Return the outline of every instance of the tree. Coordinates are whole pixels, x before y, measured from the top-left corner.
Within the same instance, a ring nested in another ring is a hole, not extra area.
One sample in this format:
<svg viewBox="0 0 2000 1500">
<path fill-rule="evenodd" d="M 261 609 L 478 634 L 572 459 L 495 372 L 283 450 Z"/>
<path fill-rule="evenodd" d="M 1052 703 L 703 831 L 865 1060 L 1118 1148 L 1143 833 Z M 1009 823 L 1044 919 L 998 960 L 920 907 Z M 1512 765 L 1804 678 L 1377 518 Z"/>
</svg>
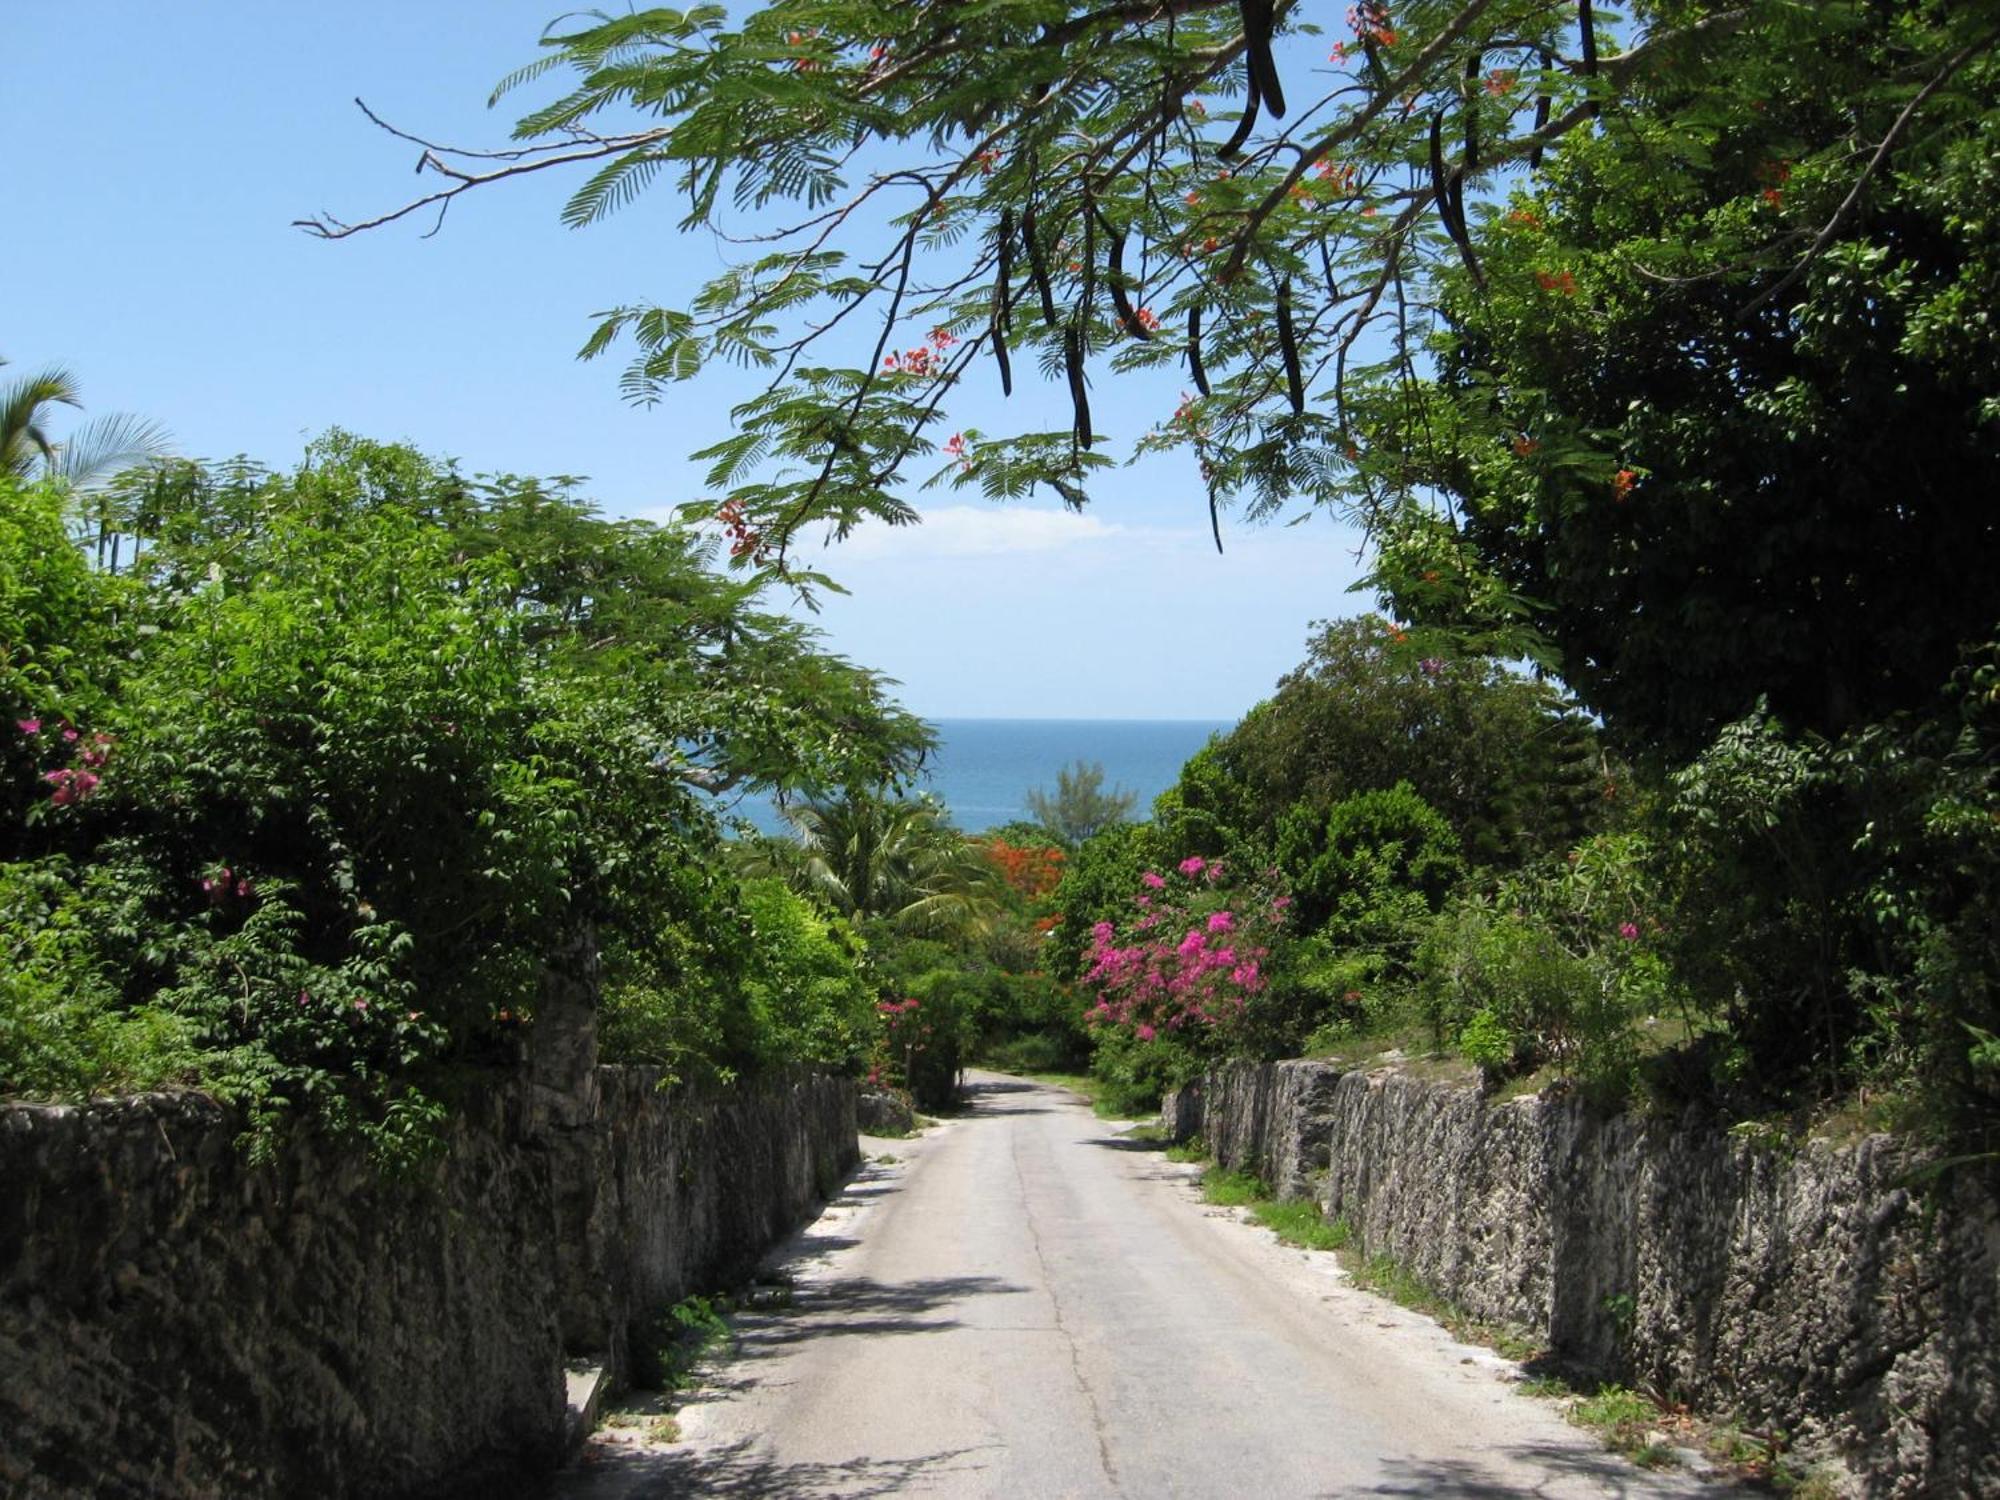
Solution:
<svg viewBox="0 0 2000 1500">
<path fill-rule="evenodd" d="M 1460 651 L 1445 633 L 1413 630 L 1370 615 L 1322 624 L 1308 643 L 1306 661 L 1280 681 L 1278 690 L 1212 746 L 1208 761 L 1191 761 L 1176 789 L 1160 802 L 1161 821 L 1219 826 L 1202 837 L 1190 831 L 1185 852 L 1223 853 L 1230 839 L 1246 839 L 1268 852 L 1280 821 L 1299 808 L 1317 826 L 1335 805 L 1360 792 L 1387 791 L 1404 781 L 1450 825 L 1463 852 L 1483 863 L 1508 863 L 1566 847 L 1600 821 L 1618 789 L 1618 773 L 1604 758 L 1590 724 L 1561 693 L 1490 658 Z"/>
<path fill-rule="evenodd" d="M 97 487 L 120 471 L 168 455 L 172 442 L 161 427 L 126 414 L 111 414 L 86 423 L 59 441 L 46 424 L 54 406 L 81 407 L 79 388 L 71 373 L 52 367 L 12 381 L 0 388 L 0 467 L 15 478 L 56 477 L 78 491 Z"/>
<path fill-rule="evenodd" d="M 1127 820 L 1137 801 L 1137 793 L 1121 788 L 1103 790 L 1105 771 L 1101 762 L 1088 762 L 1078 759 L 1072 767 L 1058 770 L 1054 794 L 1040 787 L 1028 790 L 1024 804 L 1035 822 L 1065 849 L 1075 849 L 1108 826 Z"/>
<path fill-rule="evenodd" d="M 717 357 L 770 372 L 769 388 L 737 409 L 734 434 L 705 451 L 746 541 L 742 562 L 781 568 L 801 527 L 915 518 L 904 489 L 928 454 L 950 450 L 937 481 L 1009 498 L 1043 483 L 1077 506 L 1107 457 L 1089 407 L 1091 370 L 1154 371 L 1193 390 L 1138 446 L 1187 450 L 1215 507 L 1243 495 L 1260 512 L 1293 502 L 1358 503 L 1370 514 L 1409 490 L 1376 410 L 1349 409 L 1351 387 L 1416 378 L 1433 270 L 1457 262 L 1478 283 L 1494 183 L 1654 102 L 1658 81 L 1737 68 L 1776 32 L 1830 45 L 1843 40 L 1847 8 L 1644 3 L 1622 28 L 1579 0 L 1362 0 L 1329 45 L 1309 6 L 1204 0 L 1102 5 L 1009 0 L 972 7 L 778 0 L 733 18 L 719 5 L 658 9 L 549 29 L 542 56 L 502 82 L 494 99 L 566 71 L 571 88 L 518 120 L 514 147 L 488 152 L 417 141 L 435 190 L 362 222 L 300 221 L 330 239 L 449 206 L 477 189 L 543 172 L 587 174 L 563 211 L 567 223 L 587 225 L 664 183 L 686 196 L 683 226 L 714 228 L 745 251 L 686 308 L 637 303 L 612 310 L 583 348 L 589 358 L 631 339 L 625 394 L 651 402 Z M 994 436 L 966 429 L 942 446 L 952 389 L 986 356 L 1003 391 L 1031 364 L 1070 395 L 1065 427 Z M 1775 234 L 1756 248 L 1777 267 L 1801 247 Z"/>
<path fill-rule="evenodd" d="M 2000 78 L 1993 6 L 1824 6 L 1838 37 L 1769 5 L 1700 72 L 1656 75 L 1613 129 L 1575 140 L 1489 217 L 1480 280 L 1458 269 L 1439 277 L 1442 322 L 1431 344 L 1438 378 L 1360 395 L 1396 458 L 1398 487 L 1415 495 L 1388 521 L 1378 578 L 1407 617 L 1459 626 L 1480 624 L 1479 593 L 1507 598 L 1619 742 L 1687 759 L 1762 700 L 1787 724 L 1833 736 L 1901 710 L 1930 707 L 1966 645 L 1990 638 L 2000 613 L 2000 521 L 1985 500 L 2000 464 L 2000 336 L 1983 310 L 2000 300 L 2000 242 L 1979 205 L 2000 191 Z"/>
<path fill-rule="evenodd" d="M 930 798 L 889 798 L 851 789 L 836 798 L 807 801 L 785 814 L 799 838 L 799 857 L 785 861 L 794 884 L 838 914 L 859 923 L 881 920 L 900 930 L 919 935 L 949 935 L 981 928 L 999 908 L 1003 882 L 978 845 L 953 828 Z"/>
</svg>

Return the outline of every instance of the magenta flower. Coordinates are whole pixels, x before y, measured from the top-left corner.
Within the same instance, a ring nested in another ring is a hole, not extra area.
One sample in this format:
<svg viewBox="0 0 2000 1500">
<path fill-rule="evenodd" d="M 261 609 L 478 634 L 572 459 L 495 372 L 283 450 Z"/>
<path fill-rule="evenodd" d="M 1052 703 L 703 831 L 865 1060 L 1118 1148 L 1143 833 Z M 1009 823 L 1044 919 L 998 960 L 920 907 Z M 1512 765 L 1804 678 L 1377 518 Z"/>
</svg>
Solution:
<svg viewBox="0 0 2000 1500">
<path fill-rule="evenodd" d="M 65 727 L 61 732 L 61 738 L 68 743 L 75 743 L 80 737 L 79 733 L 74 727 Z"/>
<path fill-rule="evenodd" d="M 1157 1035 L 1156 1029 L 1149 1024 L 1141 1023 L 1136 1029 L 1136 1035 L 1141 1041 L 1149 1042 L 1155 1039 Z"/>
<path fill-rule="evenodd" d="M 1207 923 L 1208 931 L 1212 933 L 1226 933 L 1233 930 L 1235 924 L 1232 913 L 1226 910 L 1213 912 L 1209 917 Z"/>
<path fill-rule="evenodd" d="M 16 726 L 19 732 L 25 736 L 34 736 L 40 733 L 41 723 L 39 718 L 32 717 L 26 719 L 16 720 Z"/>
<path fill-rule="evenodd" d="M 1206 865 L 1206 861 L 1198 855 L 1188 857 L 1179 864 L 1178 869 L 1181 874 L 1191 877 L 1199 874 Z"/>
<path fill-rule="evenodd" d="M 1162 889 L 1165 885 L 1165 879 L 1155 872 L 1149 870 L 1143 873 L 1141 877 L 1142 884 L 1151 889 Z"/>
<path fill-rule="evenodd" d="M 1618 930 L 1620 937 L 1627 941 L 1636 941 L 1640 935 L 1640 931 L 1636 924 L 1629 921 L 1620 924 Z"/>
</svg>

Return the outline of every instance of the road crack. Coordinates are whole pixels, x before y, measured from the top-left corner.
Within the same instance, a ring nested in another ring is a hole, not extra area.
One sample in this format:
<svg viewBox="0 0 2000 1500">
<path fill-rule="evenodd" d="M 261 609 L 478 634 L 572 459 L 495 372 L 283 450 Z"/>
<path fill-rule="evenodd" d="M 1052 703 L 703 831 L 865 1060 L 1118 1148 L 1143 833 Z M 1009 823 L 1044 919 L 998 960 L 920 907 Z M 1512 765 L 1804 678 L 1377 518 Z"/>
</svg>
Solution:
<svg viewBox="0 0 2000 1500">
<path fill-rule="evenodd" d="M 1039 1223 L 1030 1204 L 1025 1175 L 1022 1170 L 1019 1153 L 1019 1141 L 1017 1137 L 1010 1148 L 1009 1159 L 1015 1173 L 1024 1218 L 1043 1283 L 1047 1287 L 1054 1316 L 1054 1329 L 1061 1336 L 1068 1351 L 1073 1380 L 1088 1409 L 1092 1432 L 1097 1445 L 1100 1468 L 1113 1493 L 1124 1495 L 1110 1447 L 1108 1426 L 1096 1394 L 1083 1370 L 1080 1346 L 1065 1314 L 1064 1306 L 1043 1245 Z"/>
</svg>

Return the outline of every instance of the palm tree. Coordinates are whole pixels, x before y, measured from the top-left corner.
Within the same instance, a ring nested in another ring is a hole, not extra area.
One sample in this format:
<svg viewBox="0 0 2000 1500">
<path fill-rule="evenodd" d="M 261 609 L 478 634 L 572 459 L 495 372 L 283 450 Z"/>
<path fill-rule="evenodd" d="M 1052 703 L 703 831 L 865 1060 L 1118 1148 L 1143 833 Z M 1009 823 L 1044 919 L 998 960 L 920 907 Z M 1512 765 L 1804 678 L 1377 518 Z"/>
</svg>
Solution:
<svg viewBox="0 0 2000 1500">
<path fill-rule="evenodd" d="M 86 423 L 58 442 L 46 427 L 47 418 L 56 406 L 82 407 L 77 384 L 70 372 L 55 366 L 0 386 L 0 471 L 20 479 L 56 477 L 78 492 L 94 491 L 118 473 L 171 453 L 171 439 L 162 427 L 126 414 L 110 414 Z"/>
<path fill-rule="evenodd" d="M 794 885 L 850 919 L 885 918 L 904 931 L 933 935 L 983 930 L 1004 907 L 1003 895 L 995 869 L 975 845 L 946 822 L 939 806 L 929 798 L 891 799 L 851 790 L 837 798 L 809 801 L 785 813 L 799 839 L 799 852 L 785 873 Z"/>
</svg>

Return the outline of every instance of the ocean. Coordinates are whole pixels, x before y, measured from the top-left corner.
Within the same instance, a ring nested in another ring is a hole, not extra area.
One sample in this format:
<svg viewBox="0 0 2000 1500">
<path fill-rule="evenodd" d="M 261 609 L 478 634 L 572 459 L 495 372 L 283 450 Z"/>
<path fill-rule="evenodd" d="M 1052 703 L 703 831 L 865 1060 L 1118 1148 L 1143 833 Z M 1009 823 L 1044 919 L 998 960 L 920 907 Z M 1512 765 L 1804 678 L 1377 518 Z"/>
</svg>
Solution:
<svg viewBox="0 0 2000 1500">
<path fill-rule="evenodd" d="M 1081 760 L 1103 765 L 1106 789 L 1137 792 L 1133 818 L 1147 818 L 1154 797 L 1177 781 L 1182 765 L 1214 735 L 1231 727 L 1230 721 L 1027 719 L 943 719 L 932 721 L 941 741 L 920 786 L 943 802 L 957 828 L 974 834 L 1028 815 L 1024 801 L 1031 787 L 1054 792 L 1057 773 Z M 746 798 L 736 810 L 764 832 L 780 832 L 784 826 L 767 798 Z"/>
</svg>

